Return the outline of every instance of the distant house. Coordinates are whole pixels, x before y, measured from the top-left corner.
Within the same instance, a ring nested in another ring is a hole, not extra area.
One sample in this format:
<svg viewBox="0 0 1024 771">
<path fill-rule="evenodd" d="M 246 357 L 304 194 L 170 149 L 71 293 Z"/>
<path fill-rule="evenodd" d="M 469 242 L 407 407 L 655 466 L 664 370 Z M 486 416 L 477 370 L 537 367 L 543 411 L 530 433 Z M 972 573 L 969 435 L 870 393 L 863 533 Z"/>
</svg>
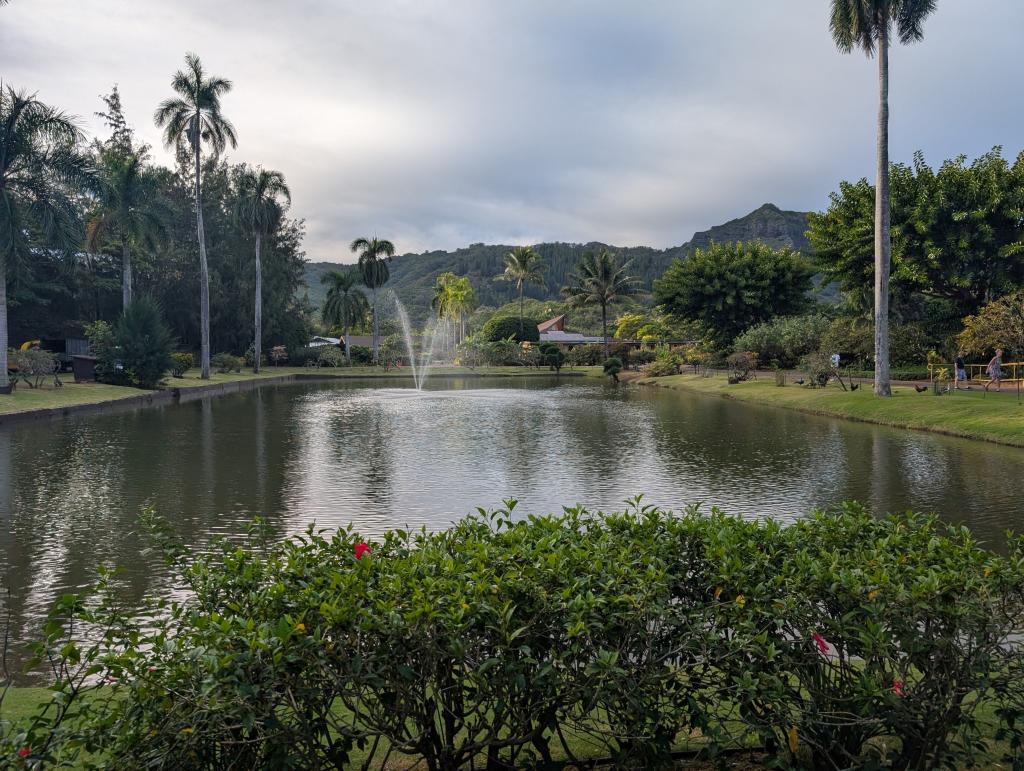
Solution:
<svg viewBox="0 0 1024 771">
<path fill-rule="evenodd" d="M 588 344 L 603 344 L 603 338 L 599 336 L 590 336 L 575 332 L 565 331 L 566 319 L 566 314 L 561 314 L 538 325 L 539 343 L 552 343 L 569 346 Z"/>
<path fill-rule="evenodd" d="M 318 336 L 313 337 L 309 342 L 308 347 L 318 347 L 330 345 L 339 346 L 341 345 L 341 338 L 337 338 L 325 336 Z"/>
<path fill-rule="evenodd" d="M 346 340 L 344 337 L 340 338 L 316 335 L 312 338 L 307 346 L 312 347 L 317 347 L 329 345 L 338 346 L 344 348 Z M 348 341 L 351 345 L 371 348 L 373 343 L 371 335 L 348 335 Z"/>
</svg>

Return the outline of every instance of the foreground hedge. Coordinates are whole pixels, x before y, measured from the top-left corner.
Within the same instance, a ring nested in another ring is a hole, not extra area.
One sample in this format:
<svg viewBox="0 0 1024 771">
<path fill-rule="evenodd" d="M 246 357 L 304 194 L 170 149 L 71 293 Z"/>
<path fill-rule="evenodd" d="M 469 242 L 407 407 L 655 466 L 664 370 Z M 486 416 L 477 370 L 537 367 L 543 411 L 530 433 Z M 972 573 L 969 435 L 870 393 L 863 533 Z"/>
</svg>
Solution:
<svg viewBox="0 0 1024 771">
<path fill-rule="evenodd" d="M 787 526 L 690 511 L 678 516 L 637 503 L 625 514 L 602 515 L 579 509 L 515 522 L 510 509 L 471 517 L 440 533 L 394 531 L 367 545 L 351 530 L 311 533 L 271 546 L 257 541 L 195 557 L 162 538 L 192 595 L 181 603 L 155 605 L 145 620 L 127 621 L 101 593 L 88 602 L 68 597 L 55 613 L 47 652 L 60 662 L 56 705 L 34 724 L 7 731 L 5 751 L 24 765 L 50 758 L 117 768 L 327 768 L 421 762 L 431 769 L 531 767 L 578 754 L 611 757 L 619 767 L 652 768 L 671 764 L 673 751 L 685 745 L 712 757 L 729 747 L 763 746 L 776 765 L 818 768 L 882 767 L 907 768 L 964 767 L 986 749 L 980 737 L 997 733 L 1019 764 L 1024 685 L 1020 634 L 1024 629 L 1024 543 L 1012 541 L 1004 557 L 979 548 L 965 530 L 912 514 L 876 520 L 855 504 Z M 74 614 L 102 641 L 86 646 L 67 641 L 65 621 Z"/>
</svg>

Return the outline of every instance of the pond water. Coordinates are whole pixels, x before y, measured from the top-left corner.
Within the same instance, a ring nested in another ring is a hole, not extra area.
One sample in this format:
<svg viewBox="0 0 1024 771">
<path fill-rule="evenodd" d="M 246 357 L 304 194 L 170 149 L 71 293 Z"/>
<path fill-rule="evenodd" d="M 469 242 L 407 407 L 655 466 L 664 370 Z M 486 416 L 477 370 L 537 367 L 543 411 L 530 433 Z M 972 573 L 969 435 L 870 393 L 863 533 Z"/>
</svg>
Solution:
<svg viewBox="0 0 1024 771">
<path fill-rule="evenodd" d="M 810 416 L 693 394 L 614 386 L 575 379 L 526 378 L 511 380 L 433 380 L 425 392 L 347 383 L 297 383 L 166 407 L 78 417 L 0 428 L 0 588 L 10 588 L 13 638 L 22 641 L 35 634 L 48 607 L 60 593 L 90 583 L 100 562 L 126 567 L 122 581 L 128 598 L 166 587 L 166 571 L 159 556 L 143 554 L 148 542 L 136 530 L 140 509 L 151 505 L 197 548 L 217 534 L 239 535 L 258 514 L 280 535 L 303 532 L 311 522 L 330 527 L 353 522 L 368 536 L 396 526 L 440 528 L 479 507 L 491 508 L 515 496 L 522 514 L 558 511 L 563 504 L 618 509 L 625 499 L 643 493 L 647 501 L 674 509 L 696 502 L 742 515 L 791 518 L 845 499 L 861 499 L 878 511 L 913 509 L 937 512 L 949 520 L 968 524 L 979 538 L 996 545 L 1006 529 L 1024 526 L 1018 481 L 1024 477 L 1024 450 Z"/>
</svg>

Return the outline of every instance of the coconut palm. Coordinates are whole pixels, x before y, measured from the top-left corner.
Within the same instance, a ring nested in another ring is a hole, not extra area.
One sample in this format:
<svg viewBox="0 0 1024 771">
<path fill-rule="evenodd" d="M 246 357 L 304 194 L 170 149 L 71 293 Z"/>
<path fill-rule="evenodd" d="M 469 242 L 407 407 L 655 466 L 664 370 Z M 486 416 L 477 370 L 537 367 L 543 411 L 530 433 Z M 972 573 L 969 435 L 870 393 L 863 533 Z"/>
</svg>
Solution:
<svg viewBox="0 0 1024 771">
<path fill-rule="evenodd" d="M 46 245 L 63 248 L 72 248 L 81 242 L 81 229 L 70 190 L 91 180 L 88 162 L 79 150 L 82 134 L 71 117 L 37 100 L 35 95 L 0 87 L 0 387 L 9 387 L 7 364 L 8 337 L 6 285 L 8 273 L 30 260 L 34 245 L 30 233 L 40 233 Z"/>
<path fill-rule="evenodd" d="M 285 206 L 291 202 L 290 191 L 281 172 L 259 168 L 255 170 L 243 169 L 236 179 L 235 216 L 245 231 L 253 236 L 255 244 L 255 275 L 254 372 L 259 373 L 262 346 L 262 277 L 261 248 L 263 239 L 273 234 L 279 227 L 283 219 Z"/>
<path fill-rule="evenodd" d="M 175 73 L 171 86 L 177 95 L 162 102 L 154 114 L 155 123 L 164 130 L 164 143 L 169 148 L 176 148 L 181 159 L 191 154 L 194 165 L 194 191 L 196 219 L 200 258 L 201 308 L 201 378 L 210 378 L 210 341 L 209 278 L 202 210 L 201 163 L 202 145 L 206 143 L 215 157 L 224 151 L 228 145 L 237 147 L 237 140 L 233 126 L 221 111 L 221 97 L 232 88 L 231 80 L 206 75 L 199 57 L 189 52 L 186 56 L 186 68 Z"/>
<path fill-rule="evenodd" d="M 157 237 L 165 232 L 163 212 L 158 202 L 153 176 L 146 168 L 147 154 L 146 149 L 111 149 L 101 151 L 99 158 L 97 197 L 98 207 L 89 219 L 86 228 L 86 248 L 91 252 L 98 252 L 107 238 L 113 237 L 119 245 L 122 258 L 122 285 L 123 307 L 127 308 L 133 297 L 133 278 L 131 249 L 134 244 L 153 248 Z"/>
<path fill-rule="evenodd" d="M 610 304 L 623 297 L 641 294 L 640 282 L 635 278 L 628 276 L 627 272 L 631 265 L 631 259 L 620 265 L 616 256 L 606 249 L 602 249 L 598 253 L 588 252 L 584 253 L 576 271 L 569 276 L 569 285 L 561 290 L 572 306 L 600 305 L 602 314 L 602 326 L 605 358 L 609 357 L 609 342 L 607 324 L 607 309 Z"/>
<path fill-rule="evenodd" d="M 449 327 L 451 322 L 452 313 L 450 288 L 459 278 L 451 271 L 440 274 L 435 280 L 434 294 L 431 300 L 431 308 L 437 313 L 439 321 L 443 324 L 444 338 L 444 349 L 448 350 Z"/>
<path fill-rule="evenodd" d="M 321 277 L 321 283 L 328 285 L 326 300 L 322 310 L 322 319 L 326 325 L 334 327 L 342 326 L 345 343 L 346 362 L 351 366 L 351 346 L 349 342 L 349 328 L 364 323 L 370 306 L 365 295 L 357 286 L 361 278 L 356 270 L 342 271 L 329 271 Z"/>
<path fill-rule="evenodd" d="M 475 292 L 468 277 L 461 277 L 450 283 L 447 289 L 448 299 L 448 306 L 454 318 L 458 319 L 459 327 L 459 342 L 464 341 L 466 334 L 465 323 L 467 315 L 477 308 L 478 304 Z"/>
<path fill-rule="evenodd" d="M 374 364 L 378 363 L 379 355 L 379 340 L 378 289 L 385 285 L 390 278 L 389 264 L 395 253 L 395 248 L 391 241 L 375 238 L 357 238 L 350 244 L 351 251 L 358 254 L 358 268 L 364 284 L 371 292 L 373 359 Z"/>
<path fill-rule="evenodd" d="M 529 283 L 543 286 L 544 281 L 543 272 L 545 268 L 540 255 L 531 247 L 525 246 L 519 246 L 507 253 L 504 258 L 505 270 L 501 277 L 505 280 L 514 282 L 519 294 L 519 302 L 520 338 L 524 331 L 523 304 L 524 286 Z"/>
<path fill-rule="evenodd" d="M 923 22 L 936 8 L 937 0 L 832 0 L 831 32 L 837 46 L 846 54 L 858 47 L 869 56 L 878 53 L 879 102 L 877 135 L 877 177 L 875 193 L 875 270 L 874 302 L 875 306 L 875 371 L 874 392 L 876 396 L 891 396 L 889 365 L 889 284 L 891 253 L 888 132 L 889 47 L 893 31 L 902 43 L 910 43 L 923 38 Z"/>
</svg>

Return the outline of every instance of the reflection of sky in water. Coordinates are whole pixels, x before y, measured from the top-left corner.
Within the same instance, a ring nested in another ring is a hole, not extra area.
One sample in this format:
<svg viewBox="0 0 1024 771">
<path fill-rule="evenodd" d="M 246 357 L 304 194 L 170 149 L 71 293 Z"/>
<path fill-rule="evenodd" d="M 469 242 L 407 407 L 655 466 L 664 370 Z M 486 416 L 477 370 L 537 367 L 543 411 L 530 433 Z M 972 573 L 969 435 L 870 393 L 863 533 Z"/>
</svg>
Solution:
<svg viewBox="0 0 1024 771">
<path fill-rule="evenodd" d="M 980 538 L 995 543 L 1006 528 L 1020 529 L 1024 515 L 1014 499 L 1013 484 L 1024 473 L 1024 450 L 820 418 L 681 393 L 564 381 L 553 389 L 551 381 L 434 381 L 429 392 L 338 384 L 295 384 L 174 406 L 0 428 L 0 584 L 12 587 L 16 637 L 26 638 L 58 593 L 88 583 L 100 561 L 127 567 L 120 582 L 128 598 L 168 585 L 164 565 L 156 555 L 142 556 L 147 541 L 137 533 L 137 513 L 150 504 L 191 544 L 200 548 L 216 535 L 240 536 L 253 515 L 262 514 L 279 535 L 301 532 L 313 521 L 326 528 L 352 522 L 370 536 L 394 526 L 439 528 L 480 506 L 490 509 L 515 496 L 521 513 L 543 513 L 574 504 L 609 509 L 642 492 L 648 502 L 677 509 L 695 501 L 741 515 L 789 518 L 844 499 L 861 499 L 877 510 L 926 509 L 971 526 Z"/>
</svg>

